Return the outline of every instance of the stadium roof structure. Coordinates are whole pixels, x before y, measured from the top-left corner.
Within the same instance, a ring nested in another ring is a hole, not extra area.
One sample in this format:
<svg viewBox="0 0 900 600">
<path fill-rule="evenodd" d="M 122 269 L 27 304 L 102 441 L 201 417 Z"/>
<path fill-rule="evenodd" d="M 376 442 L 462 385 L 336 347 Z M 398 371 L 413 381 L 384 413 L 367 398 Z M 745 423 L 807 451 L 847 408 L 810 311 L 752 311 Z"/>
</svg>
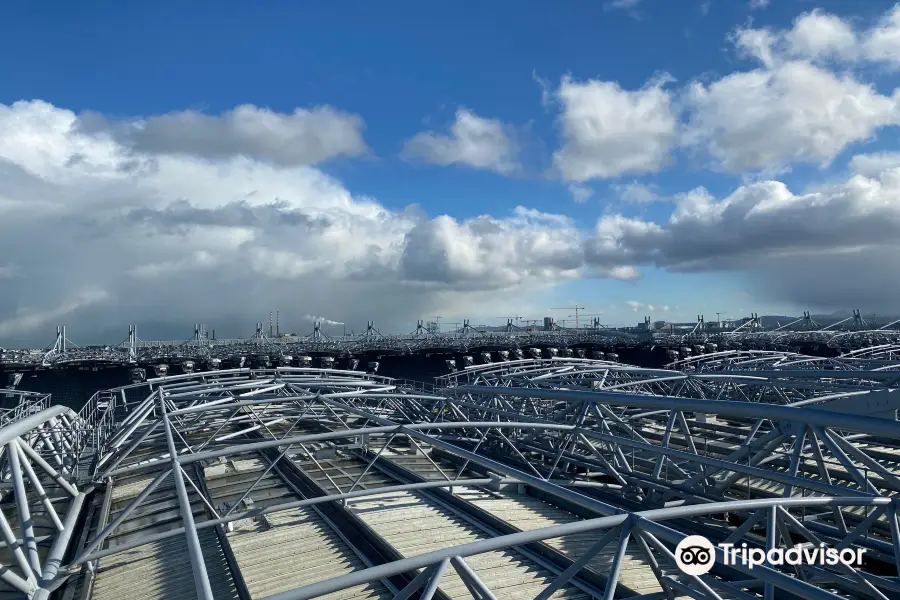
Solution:
<svg viewBox="0 0 900 600">
<path fill-rule="evenodd" d="M 160 598 L 564 598 L 731 599 L 896 597 L 900 592 L 900 538 L 896 498 L 900 488 L 900 402 L 885 373 L 855 371 L 848 378 L 813 369 L 787 370 L 782 377 L 743 372 L 697 373 L 644 369 L 601 361 L 556 358 L 474 366 L 438 380 L 438 387 L 417 386 L 355 371 L 292 368 L 223 370 L 160 378 L 97 393 L 79 413 L 55 405 L 15 414 L 1 429 L 3 499 L 0 514 L 0 597 L 112 599 Z M 675 546 L 689 534 L 760 549 L 801 543 L 867 550 L 863 567 L 746 565 L 718 563 L 705 575 L 691 576 L 676 568 Z"/>
<path fill-rule="evenodd" d="M 851 371 L 888 371 L 900 369 L 900 344 L 886 344 L 846 352 L 836 357 L 824 357 L 810 356 L 794 352 L 763 350 L 727 350 L 719 352 L 711 352 L 683 358 L 670 363 L 667 368 L 686 371 L 761 370 L 797 370 L 801 369 Z"/>
<path fill-rule="evenodd" d="M 595 320 L 593 326 L 575 329 L 552 326 L 548 331 L 522 330 L 509 322 L 506 331 L 482 330 L 466 325 L 458 331 L 438 333 L 427 331 L 420 321 L 417 330 L 407 335 L 382 335 L 370 321 L 367 331 L 357 334 L 331 337 L 322 332 L 317 323 L 313 333 L 303 336 L 267 336 L 259 322 L 254 336 L 240 339 L 210 339 L 204 325 L 195 325 L 193 338 L 185 340 L 143 340 L 137 337 L 137 326 L 131 325 L 126 340 L 114 345 L 80 347 L 67 338 L 66 327 L 58 326 L 55 340 L 44 349 L 0 349 L 0 364 L 22 368 L 52 367 L 76 364 L 129 364 L 173 360 L 219 360 L 250 356 L 291 357 L 313 353 L 347 355 L 370 353 L 400 354 L 438 352 L 470 352 L 480 348 L 526 349 L 533 346 L 567 348 L 575 346 L 609 348 L 638 345 L 676 348 L 708 343 L 724 350 L 767 350 L 807 345 L 826 347 L 849 352 L 871 348 L 897 348 L 900 343 L 900 323 L 894 322 L 875 330 L 861 319 L 842 329 L 819 328 L 796 330 L 787 329 L 763 330 L 757 316 L 731 332 L 712 328 L 700 317 L 691 331 L 676 334 L 631 328 L 607 328 Z"/>
</svg>

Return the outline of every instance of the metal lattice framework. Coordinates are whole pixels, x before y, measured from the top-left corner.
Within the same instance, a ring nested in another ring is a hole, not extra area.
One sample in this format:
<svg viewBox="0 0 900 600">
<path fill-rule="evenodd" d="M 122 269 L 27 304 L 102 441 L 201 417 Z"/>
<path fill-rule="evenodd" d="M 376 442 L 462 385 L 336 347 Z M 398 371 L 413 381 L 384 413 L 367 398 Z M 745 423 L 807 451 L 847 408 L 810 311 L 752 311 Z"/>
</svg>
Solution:
<svg viewBox="0 0 900 600">
<path fill-rule="evenodd" d="M 0 533 L 4 542 L 0 555 L 4 567 L 0 572 L 0 587 L 6 587 L 6 594 L 17 592 L 30 598 L 45 597 L 48 584 L 56 578 L 61 561 L 69 548 L 87 496 L 93 491 L 91 485 L 81 490 L 76 483 L 79 457 L 83 449 L 78 416 L 66 407 L 52 406 L 38 412 L 22 411 L 15 415 L 0 428 L 0 458 L 3 492 L 0 514 Z M 40 401 L 29 406 L 38 408 Z"/>
<path fill-rule="evenodd" d="M 322 333 L 317 322 L 314 332 L 307 336 L 269 337 L 263 332 L 261 324 L 257 324 L 256 335 L 246 339 L 227 339 L 211 340 L 204 336 L 203 326 L 196 326 L 194 338 L 184 341 L 145 341 L 137 338 L 135 325 L 131 327 L 127 339 L 118 345 L 82 348 L 67 339 L 66 327 L 58 327 L 55 342 L 46 350 L 0 350 L 0 363 L 22 367 L 37 366 L 49 367 L 83 363 L 96 364 L 129 364 L 173 359 L 220 360 L 254 355 L 274 358 L 321 353 L 349 355 L 371 352 L 398 353 L 426 352 L 432 350 L 447 352 L 467 352 L 474 348 L 487 347 L 513 349 L 535 346 L 552 346 L 565 347 L 577 344 L 610 347 L 640 343 L 640 337 L 634 333 L 598 326 L 580 329 L 555 328 L 549 331 L 527 331 L 516 329 L 501 332 L 480 330 L 467 326 L 459 332 L 438 334 L 416 333 L 405 335 L 381 335 L 370 321 L 368 331 L 355 335 L 331 337 Z"/>
<path fill-rule="evenodd" d="M 874 371 L 898 369 L 900 361 L 894 359 L 890 349 L 895 346 L 883 346 L 884 353 L 875 348 L 845 353 L 836 357 L 827 357 L 811 356 L 794 352 L 767 350 L 728 350 L 695 355 L 671 362 L 666 368 L 683 371 L 700 372 L 707 372 L 729 370 L 739 371 L 762 370 L 802 370 Z"/>
<path fill-rule="evenodd" d="M 328 336 L 316 322 L 313 332 L 304 336 L 267 337 L 260 322 L 253 336 L 245 339 L 209 339 L 204 325 L 196 325 L 192 339 L 173 341 L 147 341 L 137 338 L 136 326 L 131 326 L 127 338 L 119 344 L 97 347 L 80 347 L 66 338 L 66 327 L 58 327 L 55 341 L 48 348 L 41 350 L 0 349 L 0 364 L 13 365 L 19 368 L 62 366 L 76 364 L 127 364 L 172 360 L 220 361 L 237 357 L 264 356 L 278 362 L 280 358 L 312 354 L 352 355 L 366 353 L 409 353 L 434 351 L 465 353 L 487 347 L 511 350 L 536 346 L 565 348 L 579 345 L 609 349 L 624 346 L 642 345 L 675 348 L 694 345 L 714 345 L 724 350 L 766 350 L 816 346 L 847 351 L 852 355 L 855 350 L 895 348 L 885 354 L 896 357 L 896 346 L 900 343 L 900 330 L 895 322 L 874 330 L 856 312 L 856 319 L 848 319 L 825 328 L 812 328 L 813 322 L 808 319 L 801 320 L 807 328 L 799 330 L 784 328 L 763 331 L 757 316 L 731 331 L 710 330 L 701 316 L 692 331 L 677 334 L 630 328 L 607 328 L 595 320 L 592 327 L 570 329 L 554 326 L 548 331 L 523 330 L 509 323 L 505 331 L 483 331 L 467 325 L 455 332 L 429 333 L 420 323 L 416 331 L 407 335 L 384 335 L 369 321 L 366 331 L 353 335 Z"/>
<path fill-rule="evenodd" d="M 891 362 L 900 362 L 900 344 L 884 344 L 882 345 L 869 347 L 850 351 L 843 354 L 842 358 L 849 360 L 861 360 Z"/>
<path fill-rule="evenodd" d="M 895 345 L 887 345 L 848 352 L 836 357 L 826 357 L 810 356 L 793 352 L 765 350 L 729 350 L 707 353 L 680 359 L 665 366 L 669 369 L 694 372 L 743 371 L 777 370 L 862 371 L 890 371 L 900 369 L 900 356 Z"/>
<path fill-rule="evenodd" d="M 889 391 L 900 382 L 900 374 L 893 371 L 841 371 L 827 370 L 821 359 L 781 353 L 757 351 L 726 351 L 677 362 L 684 370 L 651 369 L 598 360 L 569 358 L 527 359 L 484 365 L 477 365 L 437 378 L 438 387 L 453 388 L 462 385 L 475 385 L 509 387 L 559 388 L 617 392 L 695 399 L 727 399 L 801 406 L 815 403 L 826 409 L 852 412 L 873 410 L 869 407 L 889 396 Z M 884 406 L 894 406 L 892 400 Z"/>
<path fill-rule="evenodd" d="M 42 411 L 50 406 L 51 396 L 46 394 L 10 389 L 4 389 L 0 388 L 0 400 L 3 404 L 3 408 L 0 408 L 0 428 L 8 424 L 29 415 Z"/>
<path fill-rule="evenodd" d="M 896 497 L 900 489 L 900 422 L 883 416 L 897 409 L 892 387 L 881 379 L 826 379 L 808 369 L 806 388 L 762 377 L 649 370 L 603 361 L 556 359 L 481 365 L 442 378 L 436 391 L 357 372 L 321 369 L 232 370 L 161 378 L 96 394 L 79 414 L 58 406 L 16 419 L 0 429 L 4 487 L 0 587 L 41 599 L 53 592 L 100 599 L 125 597 L 137 589 L 161 597 L 312 598 L 334 593 L 342 597 L 727 598 L 890 598 L 900 594 L 900 538 Z M 765 549 L 802 543 L 865 550 L 866 560 L 859 570 L 839 565 L 761 566 L 720 562 L 707 575 L 688 576 L 675 566 L 675 546 L 690 533 L 717 541 Z M 774 390 L 754 399 L 750 391 L 779 388 L 793 406 L 778 401 Z M 852 397 L 856 414 L 835 411 L 840 398 Z M 141 575 L 149 569 L 160 573 L 159 581 Z"/>
<path fill-rule="evenodd" d="M 839 330 L 820 329 L 804 331 L 772 330 L 760 331 L 751 329 L 720 332 L 709 332 L 699 328 L 695 331 L 684 334 L 657 334 L 653 336 L 654 343 L 671 347 L 682 345 L 715 343 L 723 349 L 785 349 L 798 346 L 818 346 L 849 351 L 874 346 L 900 344 L 900 330 L 896 329 L 896 323 L 891 323 L 892 328 Z"/>
</svg>

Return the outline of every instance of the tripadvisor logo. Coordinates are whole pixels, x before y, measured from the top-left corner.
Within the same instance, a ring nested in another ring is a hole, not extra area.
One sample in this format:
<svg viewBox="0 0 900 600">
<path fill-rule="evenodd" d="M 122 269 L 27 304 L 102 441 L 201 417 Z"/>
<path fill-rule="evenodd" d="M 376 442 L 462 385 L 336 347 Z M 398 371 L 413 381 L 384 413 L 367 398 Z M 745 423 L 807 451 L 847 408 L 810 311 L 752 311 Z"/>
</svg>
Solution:
<svg viewBox="0 0 900 600">
<path fill-rule="evenodd" d="M 711 570 L 715 561 L 715 548 L 711 542 L 704 536 L 692 535 L 685 538 L 677 545 L 675 553 L 676 564 L 682 572 L 694 576 L 706 574 Z"/>
<path fill-rule="evenodd" d="M 824 545 L 798 544 L 790 548 L 777 547 L 767 551 L 761 548 L 749 547 L 744 543 L 739 546 L 729 543 L 721 543 L 715 546 L 704 536 L 691 535 L 685 538 L 677 545 L 675 555 L 676 563 L 680 570 L 686 574 L 696 576 L 708 573 L 712 568 L 716 560 L 716 548 L 722 550 L 724 566 L 744 565 L 751 569 L 756 566 L 765 565 L 779 566 L 786 565 L 803 565 L 834 566 L 840 564 L 853 567 L 860 567 L 865 548 L 850 548 L 838 549 Z"/>
</svg>

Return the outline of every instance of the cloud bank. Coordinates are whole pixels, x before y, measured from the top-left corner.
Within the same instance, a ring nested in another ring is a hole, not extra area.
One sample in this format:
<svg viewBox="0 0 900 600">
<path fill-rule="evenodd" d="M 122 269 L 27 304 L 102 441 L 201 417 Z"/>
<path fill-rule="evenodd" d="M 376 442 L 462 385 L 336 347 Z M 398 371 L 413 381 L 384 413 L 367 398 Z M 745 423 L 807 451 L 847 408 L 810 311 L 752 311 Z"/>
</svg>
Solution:
<svg viewBox="0 0 900 600">
<path fill-rule="evenodd" d="M 95 115 L 79 115 L 38 100 L 0 107 L 0 255 L 10 262 L 0 269 L 0 334 L 7 340 L 44 340 L 50 327 L 59 322 L 77 322 L 81 330 L 118 331 L 128 322 L 155 322 L 157 329 L 176 323 L 208 322 L 239 335 L 256 318 L 277 308 L 287 314 L 331 315 L 351 325 L 375 317 L 388 329 L 439 309 L 443 315 L 475 308 L 501 290 L 537 291 L 584 274 L 580 234 L 568 218 L 522 208 L 507 216 L 483 216 L 461 221 L 445 215 L 429 219 L 416 210 L 390 211 L 372 198 L 353 195 L 340 183 L 309 163 L 364 148 L 361 138 L 348 144 L 348 129 L 333 122 L 339 111 L 324 108 L 281 115 L 246 106 L 220 117 L 185 117 L 185 127 L 156 127 L 153 144 L 134 136 L 153 123 L 168 123 L 169 116 L 103 126 Z M 274 123 L 301 122 L 277 140 L 268 140 L 253 127 L 260 115 Z M 198 118 L 198 139 L 187 131 Z"/>
</svg>

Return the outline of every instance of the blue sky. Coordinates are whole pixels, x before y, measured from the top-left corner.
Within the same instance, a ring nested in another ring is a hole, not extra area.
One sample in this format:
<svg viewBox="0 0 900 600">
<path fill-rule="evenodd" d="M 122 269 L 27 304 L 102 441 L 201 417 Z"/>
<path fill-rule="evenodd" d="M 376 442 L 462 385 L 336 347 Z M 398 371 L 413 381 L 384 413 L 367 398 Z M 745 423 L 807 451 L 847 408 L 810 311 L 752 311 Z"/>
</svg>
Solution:
<svg viewBox="0 0 900 600">
<path fill-rule="evenodd" d="M 314 168 L 333 178 L 355 196 L 371 198 L 391 212 L 416 203 L 432 218 L 445 213 L 460 222 L 484 214 L 506 219 L 517 206 L 570 217 L 579 231 L 590 232 L 604 215 L 618 214 L 649 223 L 666 223 L 677 206 L 676 202 L 636 203 L 620 199 L 616 186 L 639 182 L 666 198 L 703 186 L 719 200 L 751 181 L 778 180 L 797 194 L 809 186 L 846 180 L 851 156 L 895 151 L 895 133 L 885 119 L 840 147 L 830 166 L 791 156 L 769 169 L 728 170 L 711 167 L 708 153 L 675 145 L 662 167 L 571 182 L 552 170 L 553 154 L 565 145 L 560 100 L 554 97 L 566 75 L 577 84 L 614 81 L 622 90 L 639 91 L 663 73 L 671 79 L 663 86 L 677 109 L 693 81 L 711 87 L 731 75 L 760 69 L 760 60 L 737 48 L 733 38 L 737 30 L 788 32 L 798 17 L 816 9 L 845 22 L 862 37 L 892 10 L 893 2 L 772 0 L 765 8 L 752 8 L 749 0 L 641 0 L 628 9 L 611 2 L 403 2 L 152 2 L 15 3 L 0 10 L 0 105 L 36 99 L 75 114 L 100 113 L 110 124 L 188 110 L 217 116 L 245 103 L 286 115 L 297 108 L 330 107 L 362 118 L 366 152 L 317 162 Z M 771 312 L 837 308 L 838 301 L 784 291 L 783 274 L 777 285 L 752 270 L 745 262 L 725 268 L 675 269 L 644 264 L 640 279 L 587 276 L 568 278 L 540 291 L 545 305 L 578 302 L 618 323 L 638 320 L 646 308 L 633 313 L 626 302 L 669 306 L 669 314 L 691 319 L 699 312 Z M 403 157 L 404 144 L 423 130 L 446 134 L 461 107 L 482 118 L 500 121 L 518 141 L 520 170 L 510 175 L 464 164 L 440 165 Z M 796 54 L 789 57 L 839 77 L 846 73 L 888 98 L 897 84 L 895 70 L 874 58 L 827 62 L 819 56 Z M 587 202 L 574 201 L 569 183 L 594 190 Z M 8 305 L 18 311 L 38 310 L 20 296 Z M 859 283 L 860 303 L 869 292 Z M 885 301 L 877 299 L 875 310 L 885 309 Z"/>
</svg>

